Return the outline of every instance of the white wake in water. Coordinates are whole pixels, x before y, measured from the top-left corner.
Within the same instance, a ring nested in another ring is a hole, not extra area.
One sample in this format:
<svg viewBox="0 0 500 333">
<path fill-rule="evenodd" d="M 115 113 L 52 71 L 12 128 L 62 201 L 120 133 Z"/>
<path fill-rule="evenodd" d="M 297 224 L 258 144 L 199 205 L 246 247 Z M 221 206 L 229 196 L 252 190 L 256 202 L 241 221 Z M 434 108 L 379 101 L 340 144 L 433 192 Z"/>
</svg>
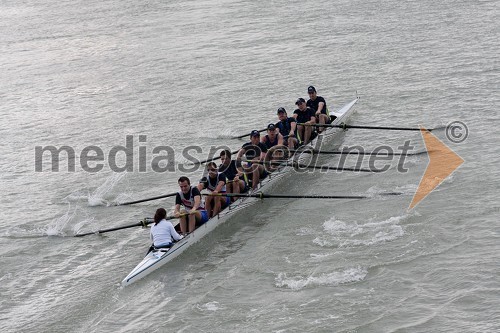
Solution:
<svg viewBox="0 0 500 333">
<path fill-rule="evenodd" d="M 210 312 L 214 312 L 219 310 L 224 309 L 217 301 L 213 301 L 203 304 L 197 304 L 196 307 L 199 310 L 203 312 L 209 311 Z"/>
<path fill-rule="evenodd" d="M 395 188 L 394 192 L 401 192 L 406 195 L 412 195 L 416 192 L 418 188 L 418 184 L 408 184 L 400 186 L 399 186 Z"/>
<path fill-rule="evenodd" d="M 404 236 L 404 228 L 398 224 L 409 216 L 404 214 L 401 216 L 391 217 L 382 221 L 377 221 L 371 220 L 367 223 L 361 224 L 357 222 L 346 223 L 333 217 L 323 224 L 324 233 L 313 240 L 313 243 L 323 247 L 340 247 L 369 246 L 379 243 L 391 241 Z"/>
<path fill-rule="evenodd" d="M 39 222 L 35 223 L 30 223 L 23 225 L 17 225 L 5 230 L 0 236 L 12 238 L 34 238 L 44 236 L 66 236 L 75 227 L 71 225 L 84 225 L 93 221 L 93 218 L 86 217 L 86 213 L 76 206 L 72 206 L 68 203 L 68 207 L 64 214 L 53 219 L 52 221 L 45 225 L 40 225 Z"/>
<path fill-rule="evenodd" d="M 366 268 L 360 267 L 354 267 L 352 268 L 348 268 L 342 271 L 338 271 L 322 274 L 316 276 L 312 275 L 306 277 L 302 276 L 288 277 L 286 273 L 279 273 L 275 280 L 275 286 L 282 288 L 287 288 L 293 290 L 300 290 L 307 287 L 318 286 L 336 286 L 342 284 L 357 282 L 363 280 L 366 276 L 368 272 Z"/>
<path fill-rule="evenodd" d="M 231 139 L 231 138 L 245 134 L 245 131 L 241 132 L 238 132 L 232 128 L 224 128 L 219 131 L 220 132 L 214 133 L 214 138 L 219 139 Z M 248 133 L 251 131 L 247 131 Z"/>
</svg>

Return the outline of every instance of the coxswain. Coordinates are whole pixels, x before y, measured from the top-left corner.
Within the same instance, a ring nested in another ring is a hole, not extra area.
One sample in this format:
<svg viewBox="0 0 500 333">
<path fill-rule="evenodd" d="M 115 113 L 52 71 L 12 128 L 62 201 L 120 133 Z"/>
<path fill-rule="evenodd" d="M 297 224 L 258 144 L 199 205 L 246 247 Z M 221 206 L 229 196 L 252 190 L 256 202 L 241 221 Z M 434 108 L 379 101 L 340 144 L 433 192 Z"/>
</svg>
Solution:
<svg viewBox="0 0 500 333">
<path fill-rule="evenodd" d="M 208 215 L 204 207 L 201 194 L 196 186 L 192 186 L 188 177 L 183 176 L 179 178 L 178 182 L 180 189 L 176 196 L 176 200 L 174 216 L 180 217 L 180 229 L 182 234 L 190 233 L 194 231 L 197 225 L 199 226 L 208 221 Z M 186 211 L 187 215 L 181 216 L 181 204 Z"/>
<path fill-rule="evenodd" d="M 167 248 L 171 247 L 174 241 L 178 241 L 184 237 L 179 235 L 175 229 L 171 222 L 166 220 L 166 210 L 163 208 L 158 208 L 154 216 L 154 223 L 151 228 L 150 233 L 150 238 L 153 243 L 150 249 L 151 251 L 155 248 Z"/>
<path fill-rule="evenodd" d="M 217 166 L 215 162 L 209 162 L 206 167 L 209 175 L 203 177 L 198 184 L 197 188 L 200 192 L 204 189 L 207 189 L 209 193 L 214 194 L 220 193 L 225 194 L 226 192 L 226 178 L 223 174 L 218 172 Z M 210 218 L 216 215 L 229 204 L 225 201 L 230 197 L 214 196 L 206 196 L 205 201 L 205 209 L 208 213 L 208 217 Z"/>
</svg>

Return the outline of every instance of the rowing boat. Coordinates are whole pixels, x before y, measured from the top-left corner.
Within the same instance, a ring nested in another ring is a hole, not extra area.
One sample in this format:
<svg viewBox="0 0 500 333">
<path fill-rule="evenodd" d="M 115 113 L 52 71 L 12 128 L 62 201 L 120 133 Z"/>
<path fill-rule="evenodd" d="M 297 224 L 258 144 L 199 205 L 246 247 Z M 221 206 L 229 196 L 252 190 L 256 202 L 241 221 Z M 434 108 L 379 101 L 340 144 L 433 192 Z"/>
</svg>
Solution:
<svg viewBox="0 0 500 333">
<path fill-rule="evenodd" d="M 121 283 L 125 286 L 131 284 L 146 276 L 175 258 L 218 226 L 226 221 L 237 213 L 260 200 L 254 197 L 243 197 L 238 199 L 225 209 L 189 234 L 181 240 L 175 243 L 171 248 L 159 249 L 150 251 L 144 258 L 125 278 Z M 282 165 L 277 167 L 277 170 L 272 173 L 266 178 L 262 179 L 256 189 L 251 192 L 255 193 L 259 192 L 265 193 L 278 184 L 293 168 L 287 162 Z M 345 130 L 341 128 L 329 128 L 315 138 L 308 146 L 314 149 L 319 150 L 323 144 L 328 143 Z M 358 97 L 337 111 L 332 113 L 337 117 L 332 124 L 339 124 L 346 123 L 351 115 L 354 111 L 354 106 L 358 100 Z M 311 154 L 302 154 L 292 159 L 300 164 L 306 163 L 311 158 Z"/>
</svg>

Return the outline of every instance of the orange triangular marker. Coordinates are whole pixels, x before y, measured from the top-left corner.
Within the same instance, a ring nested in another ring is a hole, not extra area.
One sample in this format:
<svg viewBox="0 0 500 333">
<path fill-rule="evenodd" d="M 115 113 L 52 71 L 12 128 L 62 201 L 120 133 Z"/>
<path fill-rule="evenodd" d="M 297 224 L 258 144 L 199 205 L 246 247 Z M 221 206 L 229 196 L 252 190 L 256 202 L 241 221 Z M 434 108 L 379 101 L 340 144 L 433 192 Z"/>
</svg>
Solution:
<svg viewBox="0 0 500 333">
<path fill-rule="evenodd" d="M 454 152 L 434 135 L 421 126 L 420 127 L 422 136 L 424 140 L 429 156 L 429 161 L 428 165 L 410 205 L 408 210 L 412 209 L 438 186 L 462 164 L 464 160 Z"/>
</svg>

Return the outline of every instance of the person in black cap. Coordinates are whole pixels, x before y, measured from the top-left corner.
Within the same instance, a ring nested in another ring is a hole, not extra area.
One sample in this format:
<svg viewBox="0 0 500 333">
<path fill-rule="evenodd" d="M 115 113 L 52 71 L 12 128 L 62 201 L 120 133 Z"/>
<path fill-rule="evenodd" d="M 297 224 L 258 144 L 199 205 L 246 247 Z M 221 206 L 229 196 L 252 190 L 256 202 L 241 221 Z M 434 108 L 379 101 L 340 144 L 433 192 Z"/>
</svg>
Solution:
<svg viewBox="0 0 500 333">
<path fill-rule="evenodd" d="M 230 150 L 223 150 L 220 154 L 221 164 L 218 169 L 225 175 L 226 179 L 226 189 L 228 193 L 232 193 L 236 194 L 243 193 L 248 191 L 248 187 L 244 179 L 243 173 L 239 171 L 237 165 L 236 160 L 232 160 L 231 157 L 232 155 Z M 237 198 L 233 196 L 232 201 L 234 202 Z"/>
<path fill-rule="evenodd" d="M 307 106 L 314 110 L 316 118 L 316 123 L 323 124 L 329 123 L 330 118 L 328 110 L 325 99 L 322 97 L 317 95 L 317 92 L 314 86 L 309 86 L 308 89 L 309 98 L 310 98 L 307 102 Z M 325 129 L 321 126 L 318 130 L 319 134 Z"/>
<path fill-rule="evenodd" d="M 285 138 L 284 143 L 288 148 L 293 149 L 298 145 L 298 140 L 296 136 L 296 132 L 297 128 L 295 118 L 287 116 L 286 110 L 281 106 L 277 111 L 277 116 L 278 114 L 279 121 L 276 125 L 280 132 L 283 136 Z"/>
<path fill-rule="evenodd" d="M 276 125 L 272 123 L 268 125 L 267 130 L 267 135 L 266 135 L 261 138 L 261 142 L 265 145 L 268 150 L 272 147 L 275 146 L 279 145 L 283 145 L 283 136 L 278 132 Z"/>
<path fill-rule="evenodd" d="M 219 172 L 218 168 L 215 162 L 211 161 L 206 165 L 206 169 L 208 174 L 202 178 L 197 186 L 197 188 L 200 192 L 205 189 L 210 193 L 216 194 L 220 193 L 227 194 L 226 181 L 226 177 L 223 173 Z M 222 210 L 226 208 L 230 203 L 230 197 L 214 196 L 207 196 L 205 199 L 205 210 L 207 211 L 209 218 L 210 218 L 216 215 Z"/>
<path fill-rule="evenodd" d="M 310 107 L 307 107 L 306 102 L 303 98 L 298 98 L 295 103 L 298 108 L 294 112 L 293 116 L 299 124 L 297 127 L 298 139 L 304 144 L 308 144 L 311 139 L 311 136 L 313 127 L 309 126 L 299 125 L 304 124 L 310 125 L 315 124 L 316 120 L 315 113 Z"/>
<path fill-rule="evenodd" d="M 267 147 L 260 141 L 260 132 L 257 130 L 253 130 L 250 134 L 250 142 L 243 144 L 242 148 L 239 151 L 236 159 L 238 165 L 241 160 L 244 154 L 247 163 L 242 164 L 239 171 L 243 173 L 244 179 L 247 184 L 252 183 L 252 188 L 254 189 L 258 188 L 259 180 L 267 176 L 267 174 L 262 164 L 252 163 L 253 162 L 260 162 L 264 160 L 267 151 Z"/>
</svg>

